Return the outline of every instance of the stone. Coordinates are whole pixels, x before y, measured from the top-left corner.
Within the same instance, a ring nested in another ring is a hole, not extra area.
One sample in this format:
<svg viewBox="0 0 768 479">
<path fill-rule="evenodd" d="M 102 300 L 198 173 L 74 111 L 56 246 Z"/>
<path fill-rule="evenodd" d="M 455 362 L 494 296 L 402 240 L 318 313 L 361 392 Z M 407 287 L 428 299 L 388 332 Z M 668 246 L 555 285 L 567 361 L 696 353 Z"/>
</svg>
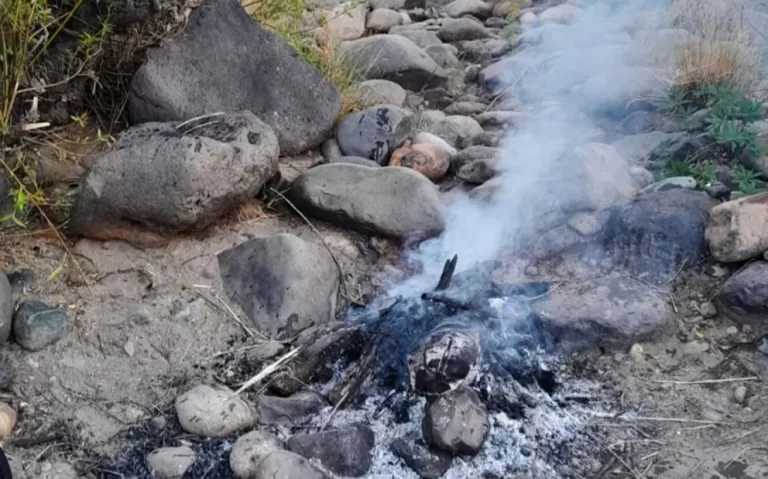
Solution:
<svg viewBox="0 0 768 479">
<path fill-rule="evenodd" d="M 424 418 L 422 422 L 422 432 L 425 442 L 439 449 L 456 454 L 471 456 L 478 454 L 489 435 L 491 426 L 487 409 L 473 389 L 459 388 L 436 398 L 426 405 Z"/>
<path fill-rule="evenodd" d="M 401 145 L 410 133 L 412 126 L 412 114 L 409 110 L 392 105 L 383 105 L 374 107 L 349 115 L 341 121 L 337 129 L 337 140 L 344 155 L 367 158 L 383 165 L 386 163 L 392 151 Z"/>
<path fill-rule="evenodd" d="M 323 156 L 327 161 L 333 158 L 342 156 L 341 151 L 335 138 L 328 138 L 321 146 L 321 151 Z"/>
<path fill-rule="evenodd" d="M 490 34 L 483 24 L 467 17 L 452 19 L 446 19 L 437 35 L 444 42 L 454 42 L 487 38 Z"/>
<path fill-rule="evenodd" d="M 438 151 L 435 147 L 430 144 L 406 144 L 393 152 L 390 159 L 389 166 L 400 166 L 412 169 L 422 174 L 431 180 L 435 181 L 440 179 L 447 173 L 449 166 L 449 160 L 448 156 Z"/>
<path fill-rule="evenodd" d="M 422 112 L 414 129 L 417 132 L 427 132 L 437 136 L 454 146 L 458 145 L 461 140 L 475 136 L 484 132 L 481 126 L 473 119 L 469 117 L 453 115 L 447 117 L 443 112 L 434 110 L 428 110 Z"/>
<path fill-rule="evenodd" d="M 406 91 L 399 84 L 386 80 L 382 80 L 374 79 L 361 82 L 351 88 L 350 96 L 357 106 L 363 109 L 381 105 L 393 105 L 401 108 L 405 103 L 406 99 Z"/>
<path fill-rule="evenodd" d="M 768 312 L 765 307 L 768 301 L 768 262 L 762 261 L 755 261 L 736 273 L 723 283 L 717 298 L 718 310 L 732 320 L 740 324 L 760 324 L 768 321 Z"/>
<path fill-rule="evenodd" d="M 488 159 L 479 159 L 466 164 L 459 169 L 456 175 L 458 178 L 468 183 L 476 185 L 480 185 L 490 180 L 496 176 L 498 172 L 499 159 L 490 158 Z"/>
<path fill-rule="evenodd" d="M 325 162 L 319 164 L 334 164 L 338 163 L 351 164 L 368 167 L 379 168 L 381 167 L 381 165 L 372 160 L 364 158 L 353 156 L 341 156 L 332 158 Z M 319 165 L 313 165 L 318 167 Z"/>
<path fill-rule="evenodd" d="M 17 413 L 11 406 L 3 402 L 0 402 L 0 440 L 7 440 L 11 435 L 17 423 Z"/>
<path fill-rule="evenodd" d="M 232 248 L 220 252 L 217 256 L 221 277 L 227 297 L 240 306 L 259 331 L 272 338 L 279 339 L 291 337 L 313 325 L 321 325 L 330 322 L 335 316 L 336 299 L 340 280 L 340 273 L 331 255 L 324 246 L 309 242 L 290 234 L 279 234 L 252 239 Z M 308 171 L 315 171 L 323 166 Z"/>
<path fill-rule="evenodd" d="M 324 407 L 328 405 L 327 401 L 317 394 L 310 391 L 308 392 L 300 393 L 287 398 L 264 395 L 260 395 L 256 403 L 256 409 L 260 424 L 267 425 L 274 425 L 278 424 L 291 425 L 299 423 L 316 414 Z"/>
<path fill-rule="evenodd" d="M 167 234 L 202 230 L 227 213 L 254 197 L 266 182 L 277 172 L 278 142 L 272 129 L 249 112 L 242 112 L 210 117 L 184 124 L 172 123 L 147 123 L 133 127 L 122 133 L 115 147 L 95 159 L 79 190 L 70 214 L 69 233 L 99 240 L 122 239 L 140 246 L 156 246 L 168 244 Z"/>
<path fill-rule="evenodd" d="M 506 40 L 495 38 L 483 38 L 485 39 L 456 42 L 456 46 L 460 52 L 460 57 L 465 61 L 480 63 L 485 63 L 503 56 L 512 50 L 512 45 Z"/>
<path fill-rule="evenodd" d="M 368 14 L 366 25 L 367 29 L 375 33 L 387 33 L 392 27 L 400 25 L 403 23 L 403 18 L 397 11 L 385 8 L 378 8 Z"/>
<path fill-rule="evenodd" d="M 421 396 L 431 397 L 443 395 L 466 384 L 471 384 L 476 378 L 480 369 L 482 354 L 479 335 L 449 329 L 434 332 L 416 344 L 408 354 L 408 371 L 409 383 L 412 391 Z"/>
<path fill-rule="evenodd" d="M 364 476 L 370 469 L 373 457 L 372 452 L 375 442 L 374 432 L 367 425 L 357 424 L 350 427 L 317 433 L 295 435 L 287 441 L 286 446 L 288 450 L 310 459 L 317 459 L 326 469 L 341 476 L 360 477 Z"/>
<path fill-rule="evenodd" d="M 439 234 L 445 227 L 444 211 L 436 187 L 424 176 L 407 168 L 398 167 L 372 168 L 345 164 L 321 165 L 309 170 L 295 180 L 289 193 L 289 198 L 302 210 L 318 218 L 365 233 L 401 239 L 407 237 L 429 237 Z"/>
<path fill-rule="evenodd" d="M 706 238 L 712 257 L 719 262 L 737 262 L 760 256 L 768 249 L 768 193 L 761 193 L 720 204 L 711 209 L 706 230 Z"/>
<path fill-rule="evenodd" d="M 0 273 L 0 343 L 6 342 L 10 336 L 12 328 L 12 322 L 14 311 L 14 305 L 12 287 L 5 274 Z"/>
<path fill-rule="evenodd" d="M 488 104 L 477 102 L 454 102 L 443 110 L 446 115 L 456 115 L 469 116 L 481 113 L 488 108 Z"/>
<path fill-rule="evenodd" d="M 331 479 L 331 477 L 302 456 L 288 451 L 281 450 L 272 452 L 262 459 L 258 465 L 254 474 L 241 477 L 251 479 Z"/>
<path fill-rule="evenodd" d="M 533 306 L 533 310 L 545 329 L 567 350 L 580 350 L 600 346 L 618 348 L 628 347 L 634 343 L 657 338 L 670 333 L 675 323 L 674 312 L 663 297 L 657 294 L 654 288 L 637 279 L 618 277 L 604 277 L 599 279 L 569 283 L 548 292 L 547 296 Z"/>
<path fill-rule="evenodd" d="M 418 91 L 424 88 L 442 87 L 446 84 L 448 77 L 446 72 L 425 52 L 410 40 L 400 35 L 384 35 L 380 34 L 341 44 L 338 51 L 341 58 L 360 76 L 367 79 L 383 79 L 390 80 L 409 90 Z"/>
<path fill-rule="evenodd" d="M 451 158 L 451 171 L 458 171 L 464 166 L 480 160 L 498 161 L 500 157 L 500 152 L 499 148 L 477 145 L 468 147 L 460 151 Z"/>
<path fill-rule="evenodd" d="M 484 128 L 489 127 L 518 127 L 522 125 L 525 117 L 523 113 L 512 111 L 494 110 L 496 111 L 485 111 L 474 116 L 475 120 Z"/>
<path fill-rule="evenodd" d="M 182 479 L 186 471 L 196 461 L 196 454 L 192 449 L 186 446 L 178 447 L 162 447 L 154 450 L 146 457 L 147 465 L 153 477 L 160 479 Z"/>
<path fill-rule="evenodd" d="M 239 396 L 232 397 L 234 392 L 222 386 L 197 385 L 175 399 L 175 410 L 182 429 L 187 432 L 202 437 L 224 437 L 254 427 L 256 420 L 252 407 Z"/>
<path fill-rule="evenodd" d="M 341 98 L 335 87 L 314 67 L 303 61 L 290 46 L 277 36 L 265 30 L 246 13 L 238 0 L 223 0 L 204 4 L 189 15 L 185 32 L 148 53 L 146 61 L 133 77 L 128 95 L 128 110 L 132 123 L 182 121 L 215 112 L 250 111 L 270 126 L 278 137 L 281 155 L 296 155 L 319 145 L 328 137 L 341 107 Z M 258 48 L 244 48 L 248 45 L 258 45 Z"/>
<path fill-rule="evenodd" d="M 593 142 L 581 145 L 574 150 L 572 154 L 562 160 L 568 163 L 563 165 L 561 171 L 566 172 L 570 182 L 563 185 L 562 201 L 571 207 L 577 209 L 585 208 L 598 210 L 631 201 L 636 196 L 637 192 L 627 164 L 614 148 L 606 144 Z"/>
<path fill-rule="evenodd" d="M 443 11 L 451 17 L 457 18 L 466 15 L 471 15 L 479 19 L 483 20 L 489 17 L 493 12 L 494 7 L 492 4 L 479 0 L 455 0 L 444 7 Z"/>
<path fill-rule="evenodd" d="M 625 136 L 615 141 L 611 144 L 621 156 L 631 163 L 638 164 L 644 163 L 650 156 L 653 151 L 662 144 L 677 137 L 677 135 L 659 132 L 652 132 L 648 133 L 642 133 L 634 135 Z"/>
<path fill-rule="evenodd" d="M 545 9 L 538 17 L 539 21 L 546 24 L 547 23 L 570 24 L 576 19 L 581 12 L 581 9 L 573 5 L 566 3 Z"/>
<path fill-rule="evenodd" d="M 611 209 L 602 238 L 603 247 L 608 251 L 617 263 L 627 269 L 634 276 L 646 281 L 658 284 L 666 282 L 676 275 L 680 267 L 693 267 L 706 255 L 707 247 L 704 236 L 708 212 L 716 202 L 701 192 L 682 189 L 675 189 L 645 194 L 629 204 Z"/>
<path fill-rule="evenodd" d="M 401 27 L 393 27 L 389 32 L 390 35 L 398 35 L 407 39 L 420 48 L 426 50 L 428 47 L 438 45 L 443 45 L 443 43 L 437 35 L 437 34 L 431 31 L 420 29 L 416 29 L 409 26 L 405 26 Z"/>
<path fill-rule="evenodd" d="M 484 202 L 492 202 L 500 191 L 504 188 L 505 184 L 501 177 L 497 177 L 482 184 L 472 189 L 469 194 L 469 197 Z"/>
<path fill-rule="evenodd" d="M 431 145 L 439 152 L 449 158 L 457 153 L 457 150 L 440 137 L 426 132 L 422 132 L 415 135 L 412 140 L 414 145 L 423 144 L 427 144 Z"/>
<path fill-rule="evenodd" d="M 476 134 L 470 137 L 463 138 L 459 143 L 458 148 L 465 149 L 475 146 L 480 146 L 498 148 L 502 139 L 502 135 L 497 132 L 485 132 Z"/>
<path fill-rule="evenodd" d="M 167 419 L 163 416 L 155 416 L 150 419 L 150 424 L 154 430 L 159 431 L 157 432 L 164 430 L 167 424 Z"/>
<path fill-rule="evenodd" d="M 461 62 L 456 55 L 456 48 L 451 45 L 439 43 L 441 44 L 430 45 L 425 48 L 426 53 L 439 65 L 443 68 L 448 69 L 460 67 Z"/>
<path fill-rule="evenodd" d="M 528 11 L 521 14 L 519 18 L 520 24 L 524 26 L 530 26 L 535 24 L 539 22 L 539 18 L 533 11 Z"/>
<path fill-rule="evenodd" d="M 451 453 L 434 448 L 430 448 L 424 445 L 403 439 L 397 439 L 390 444 L 391 451 L 423 479 L 437 479 L 443 476 L 452 465 L 453 457 Z"/>
<path fill-rule="evenodd" d="M 653 174 L 645 168 L 636 165 L 632 165 L 629 169 L 630 173 L 635 183 L 638 188 L 643 189 L 649 186 L 654 182 L 654 178 Z"/>
<path fill-rule="evenodd" d="M 747 388 L 743 385 L 739 385 L 734 388 L 733 395 L 734 401 L 739 404 L 744 404 L 746 399 L 747 392 Z"/>
<path fill-rule="evenodd" d="M 405 8 L 406 0 L 370 0 L 369 3 L 371 9 L 374 10 L 380 8 L 386 8 L 394 10 L 400 10 Z"/>
<path fill-rule="evenodd" d="M 330 10 L 325 16 L 327 20 L 323 28 L 325 31 L 328 39 L 336 45 L 341 42 L 346 41 L 356 40 L 364 36 L 366 29 L 366 19 L 367 9 L 366 5 L 362 4 L 355 5 L 351 2 L 344 2 Z M 321 34 L 320 38 L 324 38 Z"/>
<path fill-rule="evenodd" d="M 71 331 L 71 325 L 66 310 L 48 305 L 42 302 L 33 300 L 26 300 L 18 307 L 13 317 L 13 331 L 16 342 L 25 349 L 32 351 L 38 351 L 61 340 Z"/>
<path fill-rule="evenodd" d="M 251 431 L 238 438 L 233 445 L 229 457 L 229 464 L 236 477 L 241 478 L 250 478 L 256 475 L 261 461 L 272 452 L 283 450 L 283 443 L 275 436 L 269 432 L 261 431 Z"/>
<path fill-rule="evenodd" d="M 665 178 L 648 186 L 644 190 L 644 192 L 651 191 L 662 191 L 679 188 L 692 190 L 696 188 L 697 184 L 696 180 L 692 177 L 684 176 L 679 177 L 671 177 Z"/>
</svg>

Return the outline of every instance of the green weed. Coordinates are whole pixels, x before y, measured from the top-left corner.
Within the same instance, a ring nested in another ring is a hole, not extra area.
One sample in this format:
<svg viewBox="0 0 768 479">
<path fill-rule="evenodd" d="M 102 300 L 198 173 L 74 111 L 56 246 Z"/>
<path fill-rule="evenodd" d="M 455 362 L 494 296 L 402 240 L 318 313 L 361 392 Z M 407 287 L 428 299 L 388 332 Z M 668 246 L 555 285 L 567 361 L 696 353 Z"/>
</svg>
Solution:
<svg viewBox="0 0 768 479">
<path fill-rule="evenodd" d="M 712 184 L 717 180 L 717 168 L 715 163 L 711 161 L 688 162 L 679 160 L 671 160 L 667 166 L 664 177 L 674 177 L 685 176 L 694 178 L 697 182 L 698 188 L 702 188 Z"/>
<path fill-rule="evenodd" d="M 732 171 L 732 178 L 739 191 L 746 196 L 751 195 L 757 192 L 760 186 L 759 181 L 760 174 L 752 170 L 741 165 L 736 165 Z"/>
</svg>

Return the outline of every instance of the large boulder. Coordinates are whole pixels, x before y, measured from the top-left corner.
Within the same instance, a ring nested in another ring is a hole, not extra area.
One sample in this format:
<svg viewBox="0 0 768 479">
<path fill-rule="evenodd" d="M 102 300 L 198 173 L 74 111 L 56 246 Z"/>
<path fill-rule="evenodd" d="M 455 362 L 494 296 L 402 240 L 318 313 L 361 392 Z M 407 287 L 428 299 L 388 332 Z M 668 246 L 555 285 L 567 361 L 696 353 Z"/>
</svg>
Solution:
<svg viewBox="0 0 768 479">
<path fill-rule="evenodd" d="M 575 350 L 592 347 L 596 344 L 611 347 L 627 347 L 636 342 L 653 339 L 670 332 L 674 324 L 674 313 L 664 297 L 653 287 L 637 279 L 618 277 L 605 277 L 592 281 L 569 282 L 551 290 L 540 302 L 534 305 L 534 312 L 544 326 L 563 347 Z"/>
<path fill-rule="evenodd" d="M 278 136 L 282 155 L 295 155 L 317 146 L 327 137 L 340 110 L 341 102 L 339 93 L 316 69 L 299 58 L 295 51 L 277 36 L 265 30 L 248 16 L 237 0 L 217 0 L 195 9 L 190 15 L 185 33 L 149 52 L 145 61 L 133 78 L 128 97 L 129 114 L 133 123 L 185 120 L 209 113 L 249 110 L 272 127 Z"/>
<path fill-rule="evenodd" d="M 445 86 L 448 77 L 446 72 L 425 52 L 410 40 L 400 35 L 374 35 L 362 39 L 342 43 L 339 48 L 340 57 L 360 75 L 368 79 L 383 79 L 390 80 L 411 91 L 419 91 L 425 88 L 433 88 Z"/>
<path fill-rule="evenodd" d="M 761 194 L 738 199 L 721 204 L 713 208 L 709 216 L 709 222 L 706 229 L 706 238 L 713 258 L 722 262 L 736 262 L 745 260 L 764 254 L 768 249 L 768 193 Z"/>
<path fill-rule="evenodd" d="M 757 260 L 735 274 L 726 281 L 721 288 L 718 298 L 719 310 L 734 321 L 743 324 L 754 324 L 762 326 L 759 330 L 764 330 L 768 320 L 768 310 L 766 306 L 768 302 L 768 262 Z"/>
<path fill-rule="evenodd" d="M 409 110 L 392 105 L 380 105 L 347 116 L 339 125 L 337 129 L 337 141 L 341 150 L 344 155 L 367 158 L 381 164 L 386 164 L 391 152 L 403 143 L 410 132 L 412 123 L 412 114 Z"/>
<path fill-rule="evenodd" d="M 424 176 L 410 169 L 401 167 L 372 168 L 349 164 L 330 164 L 316 167 L 306 172 L 295 180 L 289 195 L 298 207 L 321 219 L 357 230 L 364 233 L 382 235 L 396 238 L 433 236 L 443 231 L 445 224 L 443 208 L 436 187 Z"/>
<path fill-rule="evenodd" d="M 273 338 L 290 337 L 313 325 L 328 323 L 334 316 L 340 273 L 330 254 L 323 246 L 307 242 L 291 234 L 280 234 L 271 236 L 253 239 L 217 254 L 221 276 L 227 296 L 240 306 L 259 331 Z"/>
<path fill-rule="evenodd" d="M 680 267 L 694 267 L 707 254 L 707 247 L 704 235 L 709 210 L 717 203 L 704 193 L 683 189 L 651 192 L 640 197 L 635 201 L 611 210 L 603 232 L 603 245 L 612 254 L 613 260 L 629 270 L 632 275 L 652 283 L 663 283 L 674 277 Z"/>
<path fill-rule="evenodd" d="M 148 123 L 133 127 L 123 133 L 114 148 L 97 158 L 85 177 L 70 214 L 70 232 L 75 235 L 103 240 L 124 239 L 138 244 L 163 243 L 162 236 L 155 235 L 203 229 L 223 215 L 256 195 L 261 188 L 277 171 L 278 141 L 271 128 L 248 111 L 211 117 L 183 123 Z M 146 232 L 137 229 L 140 225 Z"/>
</svg>

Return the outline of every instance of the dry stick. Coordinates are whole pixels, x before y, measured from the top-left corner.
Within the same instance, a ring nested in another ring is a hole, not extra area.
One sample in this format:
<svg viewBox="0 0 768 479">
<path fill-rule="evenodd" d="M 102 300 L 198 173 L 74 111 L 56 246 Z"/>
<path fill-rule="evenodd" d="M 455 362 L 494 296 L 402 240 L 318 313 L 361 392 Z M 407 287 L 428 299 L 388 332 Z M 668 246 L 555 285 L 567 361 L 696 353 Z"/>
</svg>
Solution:
<svg viewBox="0 0 768 479">
<path fill-rule="evenodd" d="M 298 208 L 282 193 L 272 188 L 270 190 L 286 202 L 307 224 L 320 239 L 330 254 L 337 267 L 338 267 L 341 280 L 347 299 L 354 301 L 350 296 L 350 290 L 344 277 L 342 268 L 340 263 L 320 232 Z"/>
<path fill-rule="evenodd" d="M 88 289 L 92 291 L 92 287 L 88 279 L 74 255 L 61 234 L 39 204 L 34 199 L 34 197 L 1 156 L 0 158 L 0 162 L 17 185 L 27 196 L 52 230 L 59 241 L 60 241 L 66 252 L 72 260 L 76 268 L 82 277 Z"/>
<path fill-rule="evenodd" d="M 296 356 L 304 347 L 300 346 L 295 348 L 287 353 L 272 364 L 264 368 L 258 373 L 240 387 L 237 391 L 232 394 L 230 398 L 237 396 L 246 389 L 257 383 L 261 382 L 265 378 L 276 371 L 281 365 Z"/>
<path fill-rule="evenodd" d="M 664 384 L 687 385 L 708 384 L 729 383 L 733 382 L 752 381 L 759 380 L 759 378 L 755 376 L 750 377 L 734 378 L 729 378 L 706 380 L 683 381 L 671 380 L 652 380 L 649 382 L 656 383 Z"/>
<path fill-rule="evenodd" d="M 219 304 L 200 291 L 196 289 L 194 285 L 192 291 L 197 294 L 212 305 L 217 308 L 228 314 L 250 337 L 255 337 L 257 333 L 255 333 L 249 328 L 247 326 L 228 305 L 224 302 L 214 293 L 214 297 L 218 300 Z M 258 335 L 266 339 L 262 334 L 258 333 Z"/>
<path fill-rule="evenodd" d="M 614 451 L 609 448 L 607 450 L 629 471 L 635 478 L 636 479 L 642 479 L 642 478 L 633 468 L 617 455 Z"/>
</svg>

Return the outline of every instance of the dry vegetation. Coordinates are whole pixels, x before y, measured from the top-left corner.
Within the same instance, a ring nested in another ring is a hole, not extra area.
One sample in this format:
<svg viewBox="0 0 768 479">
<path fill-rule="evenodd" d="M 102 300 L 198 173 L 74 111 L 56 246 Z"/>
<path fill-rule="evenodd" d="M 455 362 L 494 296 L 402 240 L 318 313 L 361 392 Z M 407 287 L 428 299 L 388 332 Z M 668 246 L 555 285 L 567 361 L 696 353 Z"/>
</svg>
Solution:
<svg viewBox="0 0 768 479">
<path fill-rule="evenodd" d="M 745 6 L 741 1 L 701 0 L 675 0 L 670 7 L 671 23 L 674 27 L 684 29 L 692 36 L 679 44 L 674 52 L 675 66 L 675 85 L 691 89 L 695 89 L 705 85 L 716 85 L 725 83 L 747 95 L 751 95 L 760 90 L 760 58 L 756 33 L 745 19 Z"/>
</svg>

